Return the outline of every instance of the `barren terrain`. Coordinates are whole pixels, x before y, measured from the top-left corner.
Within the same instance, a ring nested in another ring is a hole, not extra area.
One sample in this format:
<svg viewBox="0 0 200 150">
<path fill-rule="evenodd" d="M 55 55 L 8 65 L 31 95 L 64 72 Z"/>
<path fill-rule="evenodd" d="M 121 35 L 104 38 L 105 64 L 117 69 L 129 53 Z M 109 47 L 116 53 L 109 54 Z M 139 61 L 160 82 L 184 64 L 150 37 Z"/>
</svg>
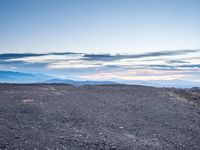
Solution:
<svg viewBox="0 0 200 150">
<path fill-rule="evenodd" d="M 199 90 L 187 90 L 164 88 L 157 88 L 141 86 L 116 85 L 82 86 L 77 87 L 69 85 L 32 84 L 28 85 L 0 84 L 0 149 L 20 149 L 31 150 L 38 149 L 55 150 L 53 149 L 64 150 L 80 150 L 84 149 L 95 150 L 125 150 L 162 149 L 166 150 L 175 149 L 183 149 L 196 150 L 200 149 L 200 94 Z"/>
</svg>

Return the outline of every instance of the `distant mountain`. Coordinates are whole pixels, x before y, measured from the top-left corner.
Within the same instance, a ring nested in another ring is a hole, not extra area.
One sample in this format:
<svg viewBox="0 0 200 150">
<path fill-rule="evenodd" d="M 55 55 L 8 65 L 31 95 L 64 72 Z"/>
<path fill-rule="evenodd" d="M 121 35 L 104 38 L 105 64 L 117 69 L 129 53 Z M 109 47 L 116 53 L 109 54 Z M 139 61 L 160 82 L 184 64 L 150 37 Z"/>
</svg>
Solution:
<svg viewBox="0 0 200 150">
<path fill-rule="evenodd" d="M 43 82 L 43 81 L 51 79 L 52 77 L 49 76 L 44 74 L 38 74 L 24 73 L 20 72 L 6 71 L 0 71 L 0 83 L 30 83 Z"/>
<path fill-rule="evenodd" d="M 77 81 L 65 79 L 58 79 L 54 78 L 54 77 L 39 73 L 38 74 L 26 73 L 21 72 L 5 71 L 0 71 L 0 83 L 62 83 L 76 85 L 90 85 L 109 84 L 115 84 L 115 82 L 107 81 Z"/>
<path fill-rule="evenodd" d="M 185 88 L 200 87 L 200 82 L 196 82 L 180 80 L 160 80 L 142 81 L 138 81 L 136 80 L 132 81 L 124 80 L 120 80 L 115 82 L 109 81 L 78 81 L 66 79 L 58 79 L 54 77 L 39 73 L 37 74 L 28 73 L 9 71 L 0 71 L 0 83 L 57 83 L 57 84 L 61 83 L 75 85 L 91 85 L 110 84 L 115 84 L 120 83 L 134 85 L 140 85 L 158 87 L 168 87 Z"/>
<path fill-rule="evenodd" d="M 181 80 L 153 80 L 149 81 L 125 81 L 123 82 L 122 80 L 122 83 L 130 84 L 141 85 L 149 86 L 158 87 L 172 87 L 181 88 L 185 88 L 200 87 L 200 82 L 196 82 Z"/>
<path fill-rule="evenodd" d="M 45 83 L 62 83 L 74 85 L 93 85 L 108 84 L 116 84 L 116 82 L 108 81 L 77 81 L 66 79 L 53 79 L 45 81 Z"/>
</svg>

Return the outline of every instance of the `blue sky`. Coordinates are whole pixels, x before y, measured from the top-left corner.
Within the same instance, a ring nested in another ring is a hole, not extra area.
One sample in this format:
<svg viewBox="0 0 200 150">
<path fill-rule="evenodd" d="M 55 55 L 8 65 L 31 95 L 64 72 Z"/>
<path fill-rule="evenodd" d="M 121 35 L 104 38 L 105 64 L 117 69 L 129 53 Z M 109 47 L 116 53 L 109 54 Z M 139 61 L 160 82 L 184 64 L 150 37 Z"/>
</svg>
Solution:
<svg viewBox="0 0 200 150">
<path fill-rule="evenodd" d="M 97 53 L 101 52 L 105 53 L 129 53 L 133 54 L 154 51 L 185 49 L 196 49 L 200 48 L 200 29 L 199 31 L 200 23 L 200 0 L 0 0 L 0 52 L 4 53 L 9 52 L 28 52 L 32 53 L 51 52 L 64 52 L 68 51 L 75 52 Z"/>
</svg>

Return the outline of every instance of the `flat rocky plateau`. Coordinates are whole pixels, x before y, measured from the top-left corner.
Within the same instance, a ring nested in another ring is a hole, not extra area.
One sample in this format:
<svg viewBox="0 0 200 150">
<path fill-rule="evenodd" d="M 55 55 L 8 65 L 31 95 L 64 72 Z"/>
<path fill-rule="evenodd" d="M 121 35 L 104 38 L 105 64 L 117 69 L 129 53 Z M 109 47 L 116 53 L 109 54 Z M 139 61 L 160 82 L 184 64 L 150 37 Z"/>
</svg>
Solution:
<svg viewBox="0 0 200 150">
<path fill-rule="evenodd" d="M 200 149 L 200 91 L 196 89 L 190 89 L 186 90 L 171 88 L 157 88 L 141 86 L 115 85 L 103 85 L 79 86 L 79 87 L 68 85 L 29 84 L 25 85 L 5 84 L 0 84 L 0 150 L 22 149 L 27 150 L 111 150 L 166 150 L 176 149 L 196 150 Z"/>
</svg>

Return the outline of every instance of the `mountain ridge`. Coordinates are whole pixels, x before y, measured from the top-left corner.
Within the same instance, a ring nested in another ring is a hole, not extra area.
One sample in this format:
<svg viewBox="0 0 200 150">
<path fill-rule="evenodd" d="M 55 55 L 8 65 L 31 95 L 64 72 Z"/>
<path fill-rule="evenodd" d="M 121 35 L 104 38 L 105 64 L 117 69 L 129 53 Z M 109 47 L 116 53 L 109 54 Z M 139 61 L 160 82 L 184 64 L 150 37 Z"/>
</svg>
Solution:
<svg viewBox="0 0 200 150">
<path fill-rule="evenodd" d="M 110 84 L 119 84 L 140 85 L 158 87 L 168 87 L 185 88 L 200 87 L 200 82 L 196 82 L 180 80 L 153 80 L 145 81 L 135 80 L 129 81 L 129 80 L 109 81 L 105 81 L 85 80 L 81 81 L 69 79 L 63 79 L 48 75 L 41 73 L 31 73 L 12 71 L 0 71 L 0 83 L 37 83 L 62 84 L 81 85 L 91 85 Z"/>
</svg>

